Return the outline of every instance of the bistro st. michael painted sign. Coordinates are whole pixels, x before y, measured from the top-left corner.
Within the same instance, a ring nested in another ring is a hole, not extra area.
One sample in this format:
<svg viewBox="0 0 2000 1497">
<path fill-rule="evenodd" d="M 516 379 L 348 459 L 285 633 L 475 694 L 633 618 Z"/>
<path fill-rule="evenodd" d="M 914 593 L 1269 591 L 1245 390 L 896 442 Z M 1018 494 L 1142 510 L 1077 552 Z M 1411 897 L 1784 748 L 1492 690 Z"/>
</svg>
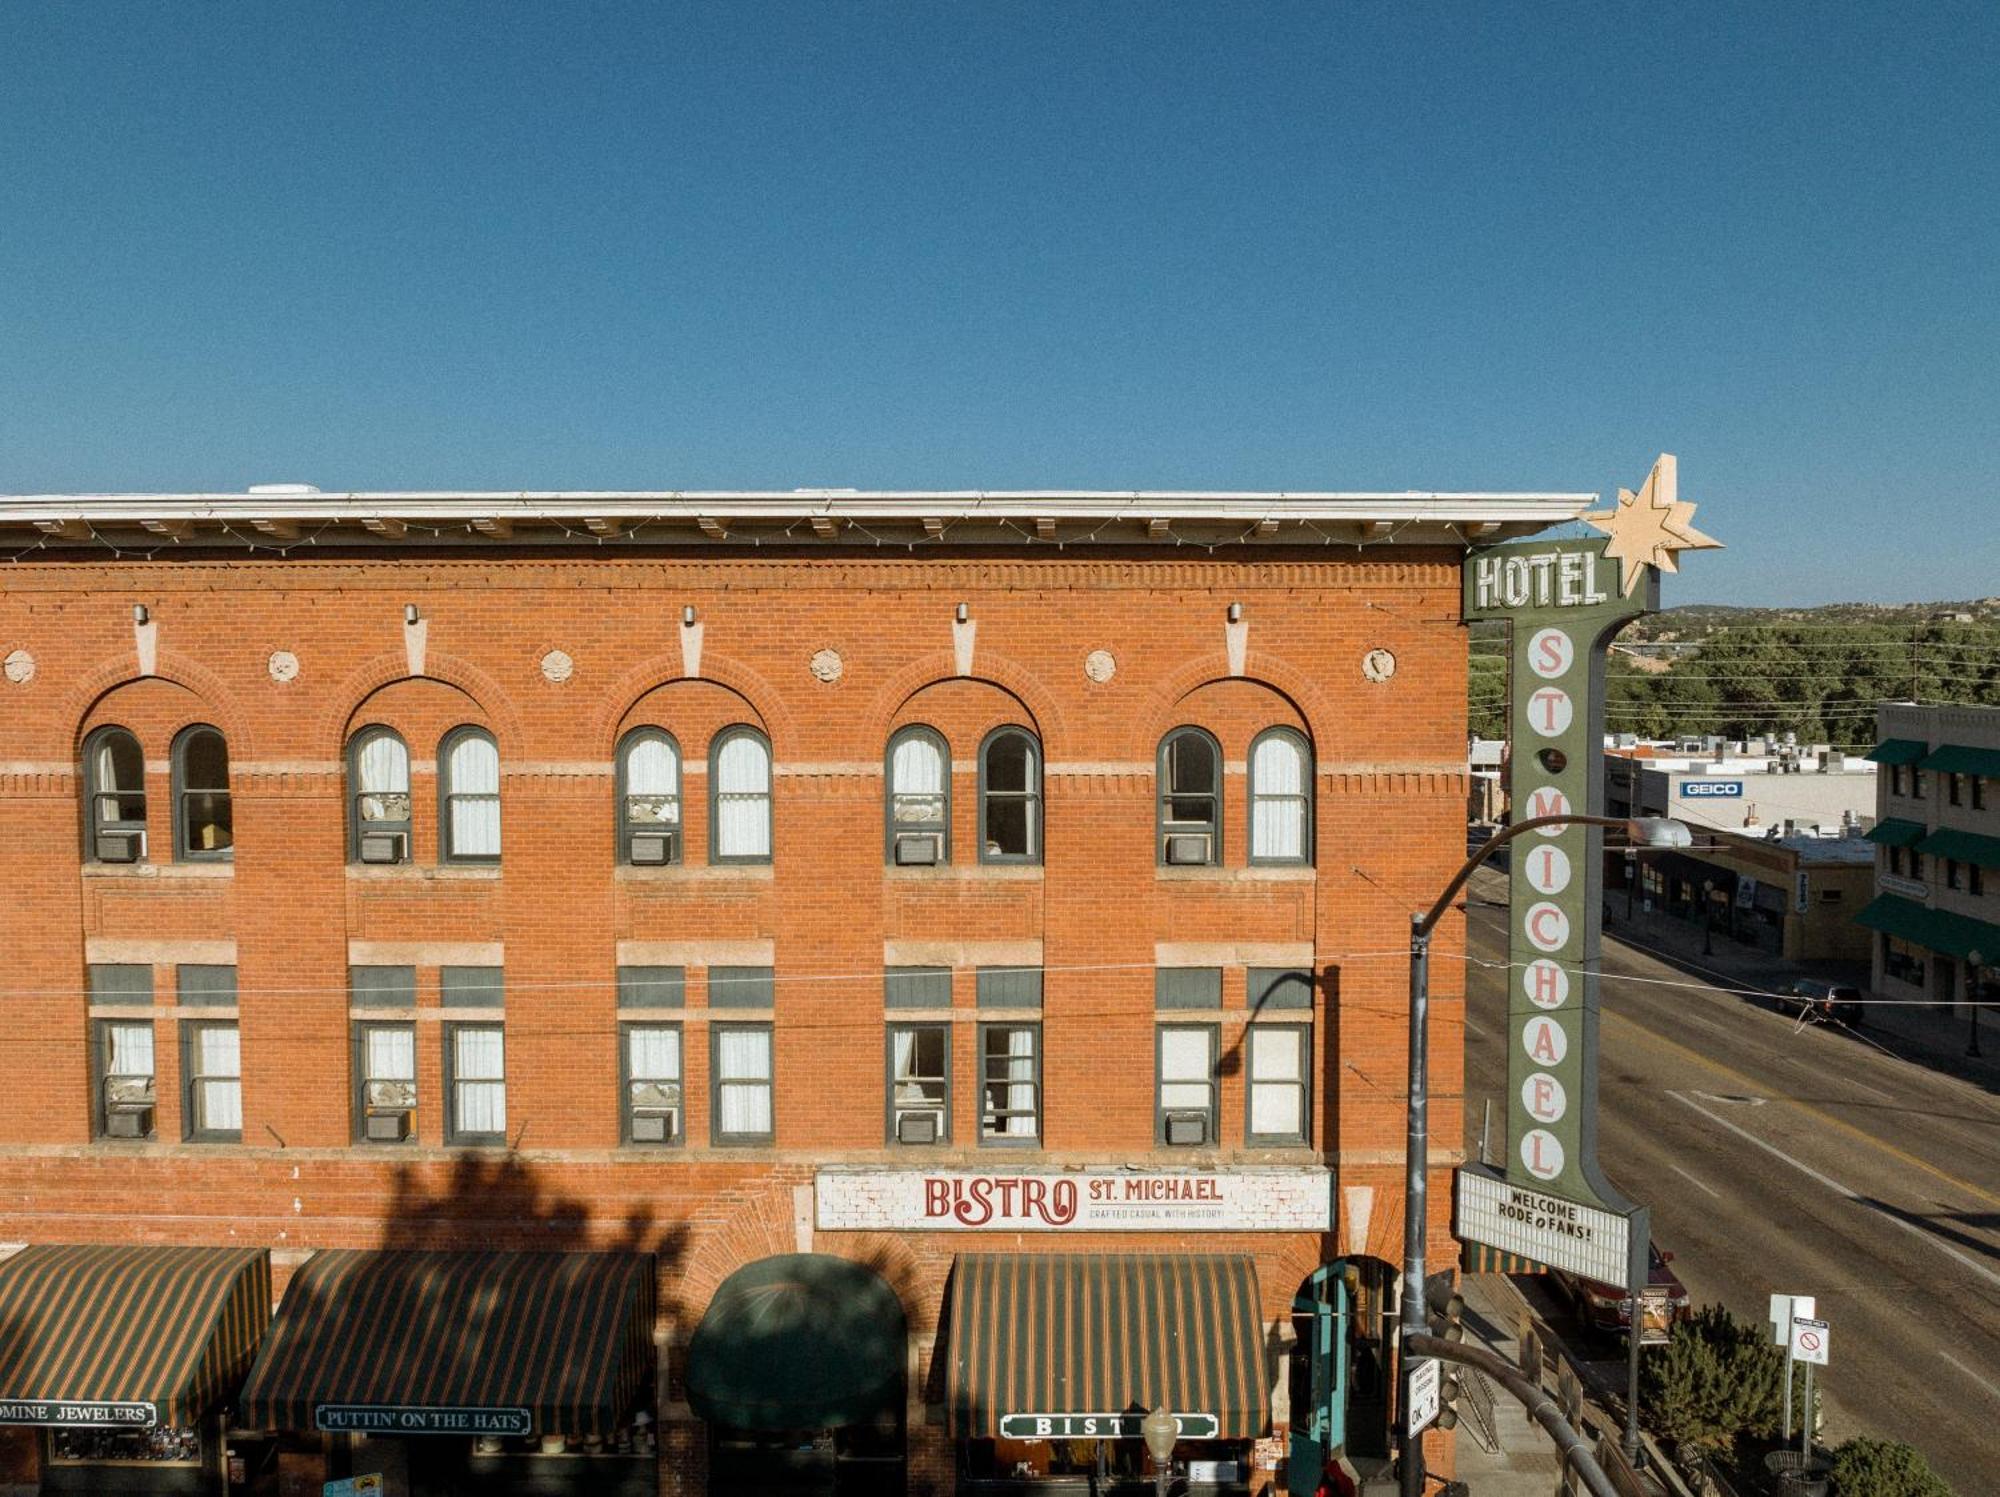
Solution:
<svg viewBox="0 0 2000 1497">
<path fill-rule="evenodd" d="M 1464 567 L 1464 615 L 1469 622 L 1504 622 L 1509 626 L 1507 695 L 1510 801 L 1514 821 L 1553 815 L 1601 814 L 1605 660 L 1608 643 L 1626 623 L 1658 607 L 1659 571 L 1678 569 L 1674 553 L 1718 544 L 1692 527 L 1693 505 L 1677 500 L 1675 458 L 1663 454 L 1638 493 L 1621 490 L 1616 508 L 1584 517 L 1604 538 L 1517 542 L 1471 551 Z M 1602 897 L 1602 828 L 1567 826 L 1540 829 L 1513 844 L 1510 857 L 1508 1150 L 1503 1173 L 1512 1184 L 1627 1217 L 1635 1210 L 1602 1176 L 1596 1157 L 1598 1013 L 1597 973 Z"/>
</svg>

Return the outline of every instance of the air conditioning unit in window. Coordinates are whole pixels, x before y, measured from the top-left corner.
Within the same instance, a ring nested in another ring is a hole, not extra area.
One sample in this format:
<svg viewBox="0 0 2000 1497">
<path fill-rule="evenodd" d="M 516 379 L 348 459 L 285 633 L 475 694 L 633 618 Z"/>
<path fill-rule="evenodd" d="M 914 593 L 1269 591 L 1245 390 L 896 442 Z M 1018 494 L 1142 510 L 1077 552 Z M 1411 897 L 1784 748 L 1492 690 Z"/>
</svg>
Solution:
<svg viewBox="0 0 2000 1497">
<path fill-rule="evenodd" d="M 134 863 L 143 856 L 145 844 L 144 831 L 102 831 L 95 836 L 95 860 L 104 863 Z"/>
<path fill-rule="evenodd" d="M 152 1107 L 123 1107 L 110 1110 L 105 1119 L 105 1135 L 114 1138 L 145 1139 L 153 1134 L 155 1113 Z"/>
<path fill-rule="evenodd" d="M 631 835 L 629 845 L 629 862 L 636 866 L 657 866 L 671 864 L 675 856 L 677 833 L 669 831 L 635 833 Z"/>
<path fill-rule="evenodd" d="M 364 832 L 359 839 L 359 860 L 365 864 L 398 864 L 408 858 L 408 833 Z"/>
<path fill-rule="evenodd" d="M 898 1114 L 896 1121 L 896 1135 L 898 1143 L 909 1145 L 930 1145 L 938 1142 L 940 1131 L 940 1117 L 936 1112 L 906 1112 Z"/>
<path fill-rule="evenodd" d="M 898 833 L 894 840 L 894 862 L 899 866 L 934 866 L 941 861 L 942 837 L 935 833 Z"/>
<path fill-rule="evenodd" d="M 1212 861 L 1213 834 L 1207 831 L 1191 832 L 1170 831 L 1166 838 L 1166 862 L 1171 865 L 1206 865 Z"/>
<path fill-rule="evenodd" d="M 635 1113 L 632 1119 L 631 1132 L 633 1141 L 641 1143 L 666 1143 L 678 1136 L 680 1128 L 680 1115 L 678 1109 L 651 1109 Z"/>
<path fill-rule="evenodd" d="M 408 1110 L 372 1110 L 365 1119 L 365 1138 L 371 1142 L 400 1142 L 408 1139 L 411 1131 L 411 1116 Z"/>
<path fill-rule="evenodd" d="M 1208 1115 L 1198 1112 L 1177 1112 L 1167 1114 L 1165 1121 L 1165 1137 L 1167 1144 L 1174 1146 L 1199 1146 L 1208 1143 Z"/>
</svg>

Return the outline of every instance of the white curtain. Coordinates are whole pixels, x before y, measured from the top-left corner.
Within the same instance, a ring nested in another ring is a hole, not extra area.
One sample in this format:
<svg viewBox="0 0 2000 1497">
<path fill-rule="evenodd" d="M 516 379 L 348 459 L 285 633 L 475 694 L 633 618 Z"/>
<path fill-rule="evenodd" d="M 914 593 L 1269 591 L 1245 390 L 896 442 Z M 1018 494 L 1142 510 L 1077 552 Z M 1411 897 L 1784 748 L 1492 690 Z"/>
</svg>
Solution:
<svg viewBox="0 0 2000 1497">
<path fill-rule="evenodd" d="M 152 1076 L 155 1070 L 154 1049 L 154 1034 L 150 1025 L 116 1024 L 108 1027 L 109 1054 L 107 1061 L 107 1073 L 113 1075 Z"/>
<path fill-rule="evenodd" d="M 1264 1029 L 1254 1026 L 1250 1027 L 1251 1133 L 1263 1135 L 1297 1135 L 1303 1131 L 1303 1044 L 1298 1029 Z"/>
<path fill-rule="evenodd" d="M 506 1126 L 504 1066 L 504 1036 L 501 1030 L 486 1028 L 462 1028 L 454 1032 L 454 1074 L 457 1114 L 454 1130 L 460 1133 L 504 1133 Z"/>
<path fill-rule="evenodd" d="M 634 1080 L 679 1080 L 681 1073 L 680 1034 L 678 1030 L 664 1027 L 646 1027 L 627 1030 L 629 1076 Z"/>
<path fill-rule="evenodd" d="M 718 1081 L 726 1084 L 719 1086 L 720 1128 L 723 1134 L 762 1135 L 772 1133 L 770 1077 L 770 1033 L 752 1030 L 730 1030 L 718 1035 Z"/>
<path fill-rule="evenodd" d="M 895 794 L 940 795 L 944 789 L 944 757 L 937 743 L 923 735 L 911 735 L 898 742 L 892 757 L 892 782 Z"/>
<path fill-rule="evenodd" d="M 235 1026 L 206 1025 L 197 1030 L 195 1038 L 195 1063 L 202 1101 L 200 1126 L 211 1131 L 235 1131 L 241 1128 L 241 1112 L 239 1032 Z"/>
<path fill-rule="evenodd" d="M 626 750 L 625 783 L 628 823 L 673 824 L 678 822 L 679 764 L 675 751 L 665 739 L 650 736 L 633 741 Z"/>
<path fill-rule="evenodd" d="M 407 749 L 401 741 L 386 733 L 377 733 L 364 743 L 357 757 L 360 788 L 365 793 L 407 793 L 409 786 L 409 765 Z"/>
<path fill-rule="evenodd" d="M 1255 793 L 1252 820 L 1252 855 L 1273 858 L 1299 858 L 1304 856 L 1305 800 L 1304 754 L 1299 744 L 1288 736 L 1272 735 L 1259 740 L 1252 758 L 1251 778 Z"/>
<path fill-rule="evenodd" d="M 370 1028 L 365 1033 L 365 1073 L 368 1079 L 378 1081 L 414 1081 L 414 1032 L 408 1029 L 396 1028 Z"/>
<path fill-rule="evenodd" d="M 719 753 L 716 764 L 718 821 L 716 829 L 717 853 L 728 857 L 766 857 L 771 851 L 769 750 L 761 739 L 745 734 L 730 738 Z"/>
<path fill-rule="evenodd" d="M 467 735 L 453 744 L 446 769 L 450 802 L 451 851 L 454 855 L 497 857 L 501 851 L 498 747 L 485 735 Z"/>
<path fill-rule="evenodd" d="M 1162 1032 L 1160 1054 L 1161 1086 L 1160 1106 L 1165 1110 L 1208 1110 L 1210 1103 L 1209 1073 L 1211 1068 L 1210 1033 L 1199 1029 L 1170 1029 Z"/>
<path fill-rule="evenodd" d="M 1007 1090 L 1007 1109 L 1013 1115 L 1008 1117 L 1002 1130 L 1004 1135 L 1032 1137 L 1038 1133 L 1035 1084 L 1035 1031 L 1024 1027 L 1009 1031 L 1006 1072 L 1009 1082 Z"/>
</svg>

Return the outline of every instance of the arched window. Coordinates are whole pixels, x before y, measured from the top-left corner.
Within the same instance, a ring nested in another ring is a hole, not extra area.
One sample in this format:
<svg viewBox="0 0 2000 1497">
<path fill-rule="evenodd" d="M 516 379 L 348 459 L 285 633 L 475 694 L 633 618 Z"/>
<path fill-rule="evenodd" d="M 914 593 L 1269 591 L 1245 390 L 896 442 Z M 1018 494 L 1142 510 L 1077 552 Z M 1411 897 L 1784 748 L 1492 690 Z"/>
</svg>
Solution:
<svg viewBox="0 0 2000 1497">
<path fill-rule="evenodd" d="M 223 734 L 213 726 L 199 725 L 186 728 L 174 741 L 171 758 L 175 830 L 175 857 L 180 860 L 226 860 L 233 857 L 233 820 L 229 781 L 228 752 Z"/>
<path fill-rule="evenodd" d="M 389 728 L 374 725 L 353 736 L 348 752 L 351 858 L 364 863 L 404 863 L 411 858 L 411 807 L 409 755 L 403 740 Z"/>
<path fill-rule="evenodd" d="M 1301 734 L 1287 728 L 1272 728 L 1259 735 L 1252 743 L 1249 762 L 1250 862 L 1265 864 L 1307 864 L 1312 858 L 1312 775 L 1310 750 Z"/>
<path fill-rule="evenodd" d="M 1221 858 L 1223 761 L 1219 744 L 1209 733 L 1197 727 L 1186 726 L 1171 730 L 1161 742 L 1157 768 L 1158 798 L 1158 855 L 1160 863 L 1172 865 L 1219 865 Z"/>
<path fill-rule="evenodd" d="M 1039 863 L 1042 856 L 1041 800 L 1041 756 L 1037 740 L 1025 729 L 1004 726 L 988 734 L 980 749 L 980 861 Z"/>
<path fill-rule="evenodd" d="M 103 727 L 92 734 L 84 745 L 86 789 L 87 855 L 93 861 L 132 862 L 144 858 L 146 850 L 146 802 L 143 755 L 136 736 L 122 727 Z"/>
<path fill-rule="evenodd" d="M 950 862 L 950 754 L 944 739 L 931 728 L 916 726 L 899 730 L 890 740 L 888 753 L 887 846 L 888 861 L 898 865 L 936 865 Z"/>
<path fill-rule="evenodd" d="M 771 791 L 771 760 L 769 744 L 758 730 L 745 725 L 724 729 L 711 744 L 711 818 L 710 861 L 714 863 L 763 863 L 772 860 Z"/>
<path fill-rule="evenodd" d="M 501 852 L 499 756 L 495 739 L 483 729 L 461 726 L 445 736 L 439 751 L 440 848 L 442 860 L 457 862 L 497 862 Z"/>
<path fill-rule="evenodd" d="M 681 862 L 681 797 L 680 754 L 673 738 L 662 729 L 641 726 L 627 734 L 619 746 L 617 773 L 619 856 L 625 863 L 639 865 L 673 864 Z"/>
</svg>

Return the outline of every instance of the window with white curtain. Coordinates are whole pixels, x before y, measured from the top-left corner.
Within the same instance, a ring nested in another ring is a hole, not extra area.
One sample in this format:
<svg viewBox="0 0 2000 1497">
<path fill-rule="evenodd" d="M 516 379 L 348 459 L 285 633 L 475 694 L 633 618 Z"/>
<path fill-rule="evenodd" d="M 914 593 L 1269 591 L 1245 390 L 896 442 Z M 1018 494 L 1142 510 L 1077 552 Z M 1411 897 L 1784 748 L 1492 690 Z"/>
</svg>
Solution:
<svg viewBox="0 0 2000 1497">
<path fill-rule="evenodd" d="M 184 1026 L 184 1061 L 187 1077 L 187 1138 L 194 1140 L 240 1140 L 242 1124 L 239 1033 L 235 1023 L 197 1023 Z"/>
<path fill-rule="evenodd" d="M 950 768 L 948 747 L 941 735 L 926 726 L 901 728 L 890 740 L 888 759 L 888 855 L 890 862 L 907 861 L 946 863 L 950 857 Z M 898 839 L 935 839 L 934 854 L 923 858 L 898 858 Z"/>
<path fill-rule="evenodd" d="M 712 1137 L 717 1144 L 769 1143 L 774 1140 L 772 1028 L 766 1024 L 712 1024 Z"/>
<path fill-rule="evenodd" d="M 1278 728 L 1265 731 L 1252 743 L 1249 765 L 1250 835 L 1250 861 L 1262 864 L 1303 864 L 1310 861 L 1311 816 L 1310 811 L 1312 782 L 1309 750 L 1302 736 L 1289 729 Z"/>
<path fill-rule="evenodd" d="M 889 1098 L 888 1143 L 946 1143 L 949 1135 L 949 1108 L 950 1026 L 942 1023 L 892 1026 L 889 1031 Z M 919 1136 L 927 1121 L 930 1132 L 927 1140 Z"/>
<path fill-rule="evenodd" d="M 504 1143 L 507 1125 L 506 1110 L 504 1032 L 502 1025 L 445 1025 L 450 1109 L 446 1141 L 455 1144 Z"/>
<path fill-rule="evenodd" d="M 500 801 L 500 769 L 497 745 L 491 735 L 478 728 L 458 728 L 445 737 L 438 760 L 442 822 L 441 855 L 448 861 L 497 862 L 501 852 Z"/>
<path fill-rule="evenodd" d="M 350 792 L 350 858 L 359 858 L 359 840 L 364 833 L 401 833 L 404 837 L 404 861 L 408 861 L 411 824 L 410 763 L 407 747 L 399 736 L 386 727 L 374 726 L 362 730 L 350 743 L 348 768 Z"/>
<path fill-rule="evenodd" d="M 769 862 L 772 854 L 771 803 L 771 755 L 768 743 L 756 729 L 740 726 L 726 729 L 716 737 L 711 753 L 711 862 Z"/>
<path fill-rule="evenodd" d="M 1246 1133 L 1250 1143 L 1305 1143 L 1308 1124 L 1308 1071 L 1311 1029 L 1307 1026 L 1254 1023 L 1245 1031 L 1248 1054 L 1248 1117 Z"/>
<path fill-rule="evenodd" d="M 1217 1029 L 1211 1025 L 1161 1025 L 1158 1030 L 1158 1142 L 1168 1142 L 1167 1118 L 1174 1114 L 1198 1114 L 1207 1122 L 1202 1141 L 1212 1147 L 1217 1139 L 1216 1114 L 1216 1065 Z"/>
<path fill-rule="evenodd" d="M 155 1070 L 154 1029 L 150 1022 L 102 1021 L 98 1027 L 101 1088 L 98 1124 L 100 1133 L 108 1132 L 107 1119 L 114 1113 L 148 1114 L 155 1105 Z M 150 1125 L 141 1132 L 123 1136 L 151 1137 Z"/>
<path fill-rule="evenodd" d="M 667 1145 L 681 1143 L 683 1135 L 683 1079 L 682 1030 L 677 1024 L 633 1024 L 624 1026 L 625 1109 L 624 1132 L 625 1142 Z"/>
<path fill-rule="evenodd" d="M 92 835 L 87 855 L 98 858 L 96 838 L 102 833 L 134 832 L 143 839 L 146 823 L 146 802 L 143 755 L 136 736 L 123 727 L 105 727 L 94 732 L 87 741 L 84 754 L 89 829 Z"/>
<path fill-rule="evenodd" d="M 357 1123 L 357 1136 L 369 1139 L 365 1118 L 413 1113 L 417 1105 L 414 1025 L 407 1023 L 366 1023 L 357 1027 L 357 1049 L 359 1093 L 358 1101 L 363 1121 Z"/>
<path fill-rule="evenodd" d="M 643 727 L 628 733 L 620 745 L 618 764 L 619 853 L 622 861 L 632 862 L 632 839 L 635 834 L 677 833 L 681 826 L 681 770 L 679 750 L 671 736 L 659 728 Z M 678 836 L 670 839 L 667 863 L 682 861 Z"/>
<path fill-rule="evenodd" d="M 1040 1026 L 1032 1024 L 990 1024 L 981 1026 L 980 1043 L 982 1062 L 981 1113 L 981 1142 L 997 1144 L 1034 1144 L 1039 1138 L 1041 1087 Z"/>
</svg>

